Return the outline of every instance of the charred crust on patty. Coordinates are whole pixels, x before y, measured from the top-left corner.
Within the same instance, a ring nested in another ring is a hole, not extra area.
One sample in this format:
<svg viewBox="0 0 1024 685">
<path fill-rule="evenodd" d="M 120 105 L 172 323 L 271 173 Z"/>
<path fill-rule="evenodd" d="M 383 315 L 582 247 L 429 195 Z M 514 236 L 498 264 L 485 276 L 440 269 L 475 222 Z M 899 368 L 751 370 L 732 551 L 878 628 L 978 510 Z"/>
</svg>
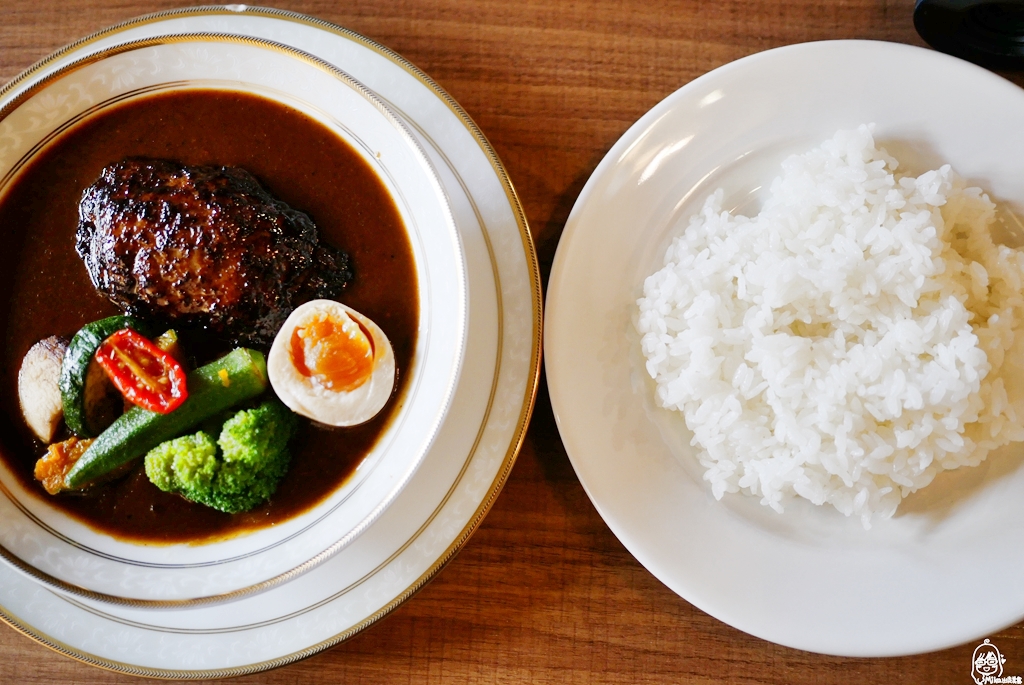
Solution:
<svg viewBox="0 0 1024 685">
<path fill-rule="evenodd" d="M 349 255 L 319 241 L 319 233 L 311 217 L 272 197 L 247 170 L 233 167 L 187 166 L 172 161 L 132 158 L 104 167 L 98 180 L 84 191 L 79 207 L 76 247 L 96 288 L 121 309 L 136 316 L 164 321 L 169 325 L 206 329 L 235 343 L 267 347 L 289 313 L 300 304 L 313 299 L 337 298 L 353 276 Z"/>
</svg>

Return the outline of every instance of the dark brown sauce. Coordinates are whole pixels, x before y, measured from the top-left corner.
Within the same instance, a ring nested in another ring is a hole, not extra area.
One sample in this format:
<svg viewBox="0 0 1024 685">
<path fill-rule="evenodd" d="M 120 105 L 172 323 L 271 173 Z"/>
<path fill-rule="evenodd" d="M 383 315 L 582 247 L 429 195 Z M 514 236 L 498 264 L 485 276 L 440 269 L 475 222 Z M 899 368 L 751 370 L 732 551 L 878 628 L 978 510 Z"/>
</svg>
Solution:
<svg viewBox="0 0 1024 685">
<path fill-rule="evenodd" d="M 311 508 L 343 484 L 371 448 L 402 402 L 416 341 L 418 300 L 410 242 L 394 202 L 368 163 L 328 128 L 295 110 L 264 98 L 230 91 L 190 90 L 149 96 L 105 110 L 70 129 L 29 163 L 0 198 L 0 303 L 0 327 L 4 338 L 2 386 L 0 390 L 0 454 L 28 490 L 89 525 L 120 538 L 160 543 L 213 540 L 281 522 Z M 378 323 L 393 344 L 399 375 L 398 390 L 382 413 L 362 427 L 330 430 L 305 422 L 291 444 L 292 466 L 271 501 L 250 512 L 230 516 L 160 491 L 151 485 L 140 467 L 125 478 L 81 495 L 47 496 L 32 475 L 34 463 L 45 450 L 24 425 L 17 398 L 17 372 L 30 345 L 49 335 L 72 335 L 81 325 L 119 312 L 94 289 L 74 248 L 78 203 L 83 190 L 95 180 L 104 166 L 130 156 L 173 159 L 189 165 L 223 165 L 243 167 L 255 175 L 271 194 L 313 217 L 324 240 L 350 253 L 356 276 L 340 299 Z"/>
</svg>

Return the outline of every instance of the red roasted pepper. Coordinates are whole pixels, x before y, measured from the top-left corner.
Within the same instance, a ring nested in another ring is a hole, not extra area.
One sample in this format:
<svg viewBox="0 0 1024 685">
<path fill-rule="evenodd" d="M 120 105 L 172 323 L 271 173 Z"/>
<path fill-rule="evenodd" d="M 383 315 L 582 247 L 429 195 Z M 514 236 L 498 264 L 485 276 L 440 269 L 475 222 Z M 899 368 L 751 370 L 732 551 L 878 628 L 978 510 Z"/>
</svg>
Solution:
<svg viewBox="0 0 1024 685">
<path fill-rule="evenodd" d="M 180 363 L 145 337 L 131 329 L 125 328 L 112 334 L 101 344 L 96 353 L 96 359 L 113 383 L 127 400 L 145 409 L 162 414 L 167 414 L 179 406 L 187 397 L 186 374 Z"/>
</svg>

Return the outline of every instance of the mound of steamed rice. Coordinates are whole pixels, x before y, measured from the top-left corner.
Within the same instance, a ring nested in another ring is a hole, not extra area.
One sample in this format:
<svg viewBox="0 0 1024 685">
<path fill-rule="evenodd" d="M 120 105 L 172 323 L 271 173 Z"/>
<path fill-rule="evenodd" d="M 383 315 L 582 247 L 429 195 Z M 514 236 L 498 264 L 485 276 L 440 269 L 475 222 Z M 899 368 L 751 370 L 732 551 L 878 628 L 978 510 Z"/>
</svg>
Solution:
<svg viewBox="0 0 1024 685">
<path fill-rule="evenodd" d="M 990 230 L 996 207 L 979 188 L 970 188 L 946 165 L 915 178 L 896 176 L 897 161 L 874 145 L 870 126 L 841 132 L 814 150 L 785 160 L 759 215 L 752 218 L 722 212 L 722 190 L 714 193 L 668 250 L 663 268 L 646 279 L 637 322 L 648 373 L 656 380 L 658 404 L 683 413 L 715 497 L 744 491 L 779 512 L 793 496 L 832 506 L 869 524 L 873 518 L 891 517 L 903 497 L 929 484 L 940 471 L 979 464 L 995 448 L 1024 438 L 1024 383 L 1020 382 L 1024 334 L 1024 252 L 993 243 Z"/>
</svg>

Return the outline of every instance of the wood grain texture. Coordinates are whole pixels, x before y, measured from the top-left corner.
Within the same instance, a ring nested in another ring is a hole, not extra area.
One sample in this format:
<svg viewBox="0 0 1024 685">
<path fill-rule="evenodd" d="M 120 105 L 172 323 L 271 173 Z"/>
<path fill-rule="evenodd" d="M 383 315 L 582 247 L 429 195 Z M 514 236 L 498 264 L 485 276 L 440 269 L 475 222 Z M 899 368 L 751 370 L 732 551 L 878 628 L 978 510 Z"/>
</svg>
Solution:
<svg viewBox="0 0 1024 685">
<path fill-rule="evenodd" d="M 347 642 L 307 660 L 281 669 L 239 679 L 246 683 L 724 683 L 772 685 L 919 683 L 970 684 L 971 644 L 927 655 L 887 659 L 834 658 L 788 649 L 750 637 L 706 615 L 672 593 L 644 570 L 611 534 L 588 499 L 567 460 L 543 384 L 527 440 L 501 497 L 474 537 L 439 576 L 393 614 Z M 586 179 L 611 145 L 643 113 L 674 90 L 711 69 L 757 51 L 802 41 L 838 38 L 869 38 L 923 45 L 911 26 L 912 0 L 688 0 L 668 3 L 648 0 L 468 0 L 461 2 L 434 0 L 281 0 L 276 5 L 338 23 L 393 48 L 432 76 L 461 103 L 496 147 L 526 207 L 546 278 L 563 225 Z M 180 6 L 180 0 L 0 0 L 0 81 L 6 81 L 48 53 L 88 33 L 143 13 Z M 127 683 L 138 679 L 87 667 L 59 655 L 0 625 L 0 683 Z M 1024 627 L 1023 623 L 990 636 L 1007 657 L 1007 672 L 1024 674 Z M 1006 74 L 1024 86 L 1024 74 Z"/>
</svg>

